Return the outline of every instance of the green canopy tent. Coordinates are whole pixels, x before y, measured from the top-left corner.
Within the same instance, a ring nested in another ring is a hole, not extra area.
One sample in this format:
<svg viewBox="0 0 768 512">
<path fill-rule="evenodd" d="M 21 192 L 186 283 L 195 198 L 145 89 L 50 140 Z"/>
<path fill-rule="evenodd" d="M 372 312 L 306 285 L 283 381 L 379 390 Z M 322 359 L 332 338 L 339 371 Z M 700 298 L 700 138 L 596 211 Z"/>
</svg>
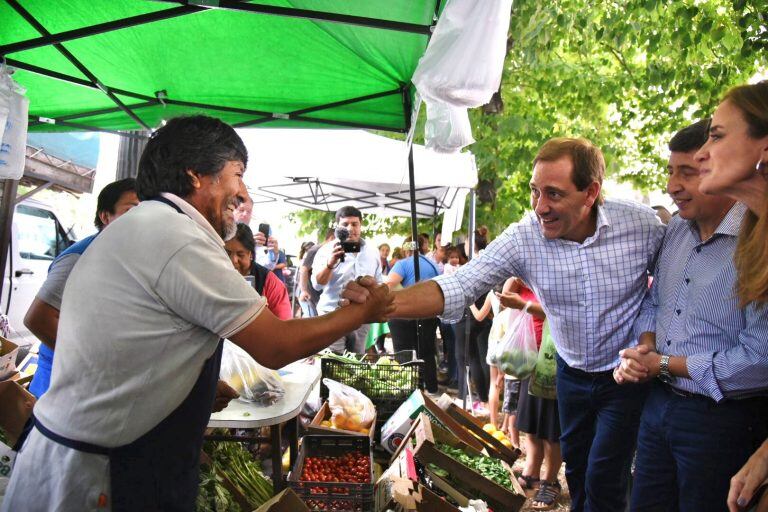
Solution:
<svg viewBox="0 0 768 512">
<path fill-rule="evenodd" d="M 132 130 L 151 130 L 172 116 L 197 112 L 218 117 L 237 127 L 266 126 L 365 128 L 405 133 L 411 128 L 413 89 L 411 79 L 442 7 L 441 0 L 373 0 L 359 3 L 345 0 L 264 0 L 256 2 L 225 0 L 169 1 L 128 0 L 0 0 L 0 57 L 16 71 L 12 77 L 26 89 L 30 104 L 30 131 L 70 131 L 74 129 L 110 131 L 131 137 L 141 137 Z M 410 155 L 411 202 L 414 203 L 412 154 Z M 6 251 L 0 242 L 0 264 Z M 416 234 L 416 217 L 411 220 Z"/>
</svg>

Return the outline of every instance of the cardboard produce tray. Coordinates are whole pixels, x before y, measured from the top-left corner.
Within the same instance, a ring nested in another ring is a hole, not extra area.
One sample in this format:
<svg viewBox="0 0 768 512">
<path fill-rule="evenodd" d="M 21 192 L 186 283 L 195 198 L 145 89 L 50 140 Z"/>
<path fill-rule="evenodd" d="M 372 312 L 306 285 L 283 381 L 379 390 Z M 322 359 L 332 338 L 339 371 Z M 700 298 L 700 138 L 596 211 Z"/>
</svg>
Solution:
<svg viewBox="0 0 768 512">
<path fill-rule="evenodd" d="M 325 401 L 311 422 L 307 426 L 307 430 L 309 434 L 322 435 L 342 435 L 367 436 L 370 440 L 372 446 L 376 429 L 376 415 L 375 415 L 368 434 L 350 430 L 327 427 L 321 425 L 321 421 L 330 421 L 332 415 L 329 402 Z"/>
<path fill-rule="evenodd" d="M 475 436 L 491 456 L 502 460 L 512 466 L 521 454 L 520 449 L 509 448 L 483 429 L 483 422 L 468 412 L 457 406 L 453 402 L 447 403 L 439 402 L 438 405 L 463 428 Z"/>
<path fill-rule="evenodd" d="M 502 462 L 509 473 L 512 488 L 506 488 L 489 479 L 439 450 L 437 444 L 442 443 L 457 448 L 472 456 L 485 455 L 460 441 L 452 434 L 441 427 L 432 423 L 426 415 L 422 414 L 414 424 L 412 429 L 415 442 L 414 454 L 417 460 L 425 466 L 432 464 L 448 472 L 453 477 L 445 482 L 454 487 L 457 492 L 466 497 L 482 497 L 495 509 L 510 512 L 518 512 L 526 502 L 526 497 L 513 474 L 509 465 Z M 410 439 L 405 441 L 411 443 Z"/>
</svg>

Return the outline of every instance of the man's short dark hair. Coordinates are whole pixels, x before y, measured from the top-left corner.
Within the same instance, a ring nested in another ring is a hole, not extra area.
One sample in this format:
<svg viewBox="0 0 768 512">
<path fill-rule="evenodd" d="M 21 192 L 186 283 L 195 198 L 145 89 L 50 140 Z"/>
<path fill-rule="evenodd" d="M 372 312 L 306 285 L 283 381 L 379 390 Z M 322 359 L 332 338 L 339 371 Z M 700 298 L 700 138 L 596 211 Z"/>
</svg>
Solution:
<svg viewBox="0 0 768 512">
<path fill-rule="evenodd" d="M 244 223 L 238 223 L 235 235 L 233 238 L 240 242 L 244 246 L 246 250 L 250 251 L 253 259 L 255 252 L 255 245 L 254 236 L 252 231 L 248 225 Z"/>
<path fill-rule="evenodd" d="M 94 222 L 95 227 L 100 231 L 103 229 L 104 225 L 100 217 L 100 213 L 107 212 L 114 215 L 116 205 L 124 193 L 129 192 L 136 192 L 136 180 L 133 178 L 126 178 L 111 183 L 104 187 L 98 196 L 96 212 Z"/>
<path fill-rule="evenodd" d="M 358 217 L 362 223 L 363 216 L 359 209 L 358 209 L 353 206 L 345 206 L 336 211 L 335 217 L 337 223 L 340 219 L 346 217 Z"/>
<path fill-rule="evenodd" d="M 191 178 L 186 171 L 191 170 L 202 175 L 218 174 L 228 161 L 238 161 L 247 166 L 247 151 L 243 142 L 232 127 L 216 118 L 201 115 L 177 117 L 169 120 L 167 124 L 153 133 L 140 159 L 137 180 L 137 192 L 139 199 L 143 200 L 159 196 L 160 192 L 168 192 L 183 198 L 189 195 L 192 190 Z"/>
<path fill-rule="evenodd" d="M 709 127 L 711 119 L 707 118 L 698 121 L 680 130 L 673 136 L 668 145 L 669 150 L 673 152 L 681 152 L 686 153 L 700 149 L 706 143 L 708 136 Z"/>
<path fill-rule="evenodd" d="M 605 172 L 605 162 L 601 150 L 590 141 L 584 138 L 574 138 L 558 137 L 549 140 L 541 147 L 533 162 L 534 168 L 539 161 L 554 162 L 565 156 L 569 157 L 572 163 L 572 181 L 579 191 L 585 190 L 591 183 L 596 182 L 602 185 Z M 602 189 L 593 207 L 595 208 L 604 202 Z"/>
</svg>

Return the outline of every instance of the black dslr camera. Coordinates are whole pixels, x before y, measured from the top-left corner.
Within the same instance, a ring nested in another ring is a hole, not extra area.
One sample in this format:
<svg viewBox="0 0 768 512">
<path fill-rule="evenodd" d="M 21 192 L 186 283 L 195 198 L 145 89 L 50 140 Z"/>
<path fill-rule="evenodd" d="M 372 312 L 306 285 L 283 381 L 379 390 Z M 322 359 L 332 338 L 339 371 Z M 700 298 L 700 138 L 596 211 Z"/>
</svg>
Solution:
<svg viewBox="0 0 768 512">
<path fill-rule="evenodd" d="M 342 227 L 336 227 L 335 234 L 340 243 L 340 245 L 343 249 L 345 253 L 360 253 L 361 245 L 359 241 L 348 241 L 349 233 L 348 228 Z"/>
</svg>

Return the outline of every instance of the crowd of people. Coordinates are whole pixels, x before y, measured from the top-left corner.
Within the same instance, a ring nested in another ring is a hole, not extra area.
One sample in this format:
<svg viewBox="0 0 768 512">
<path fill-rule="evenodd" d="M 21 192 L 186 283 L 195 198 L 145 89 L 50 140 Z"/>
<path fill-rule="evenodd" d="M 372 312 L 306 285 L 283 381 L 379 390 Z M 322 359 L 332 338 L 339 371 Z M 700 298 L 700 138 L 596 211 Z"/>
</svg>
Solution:
<svg viewBox="0 0 768 512">
<path fill-rule="evenodd" d="M 425 392 L 437 395 L 440 377 L 462 397 L 477 395 L 473 408 L 504 428 L 527 455 L 519 485 L 535 491 L 533 506 L 540 511 L 554 508 L 561 491 L 557 475 L 564 461 L 572 511 L 747 511 L 768 481 L 768 137 L 768 81 L 729 90 L 711 117 L 682 128 L 671 138 L 666 189 L 679 210 L 669 218 L 639 203 L 603 198 L 605 163 L 601 150 L 585 138 L 553 138 L 543 143 L 534 160 L 530 188 L 532 211 L 491 241 L 487 228 L 475 230 L 471 259 L 467 242 L 452 244 L 423 234 L 393 250 L 386 244 L 375 247 L 362 236 L 365 217 L 355 206 L 341 207 L 321 243 L 303 243 L 295 292 L 303 317 L 295 320 L 284 273 L 287 258 L 268 229 L 253 232 L 249 226 L 253 204 L 242 182 L 248 153 L 232 127 L 203 115 L 173 119 L 153 134 L 140 161 L 138 178 L 109 185 L 99 197 L 96 220 L 99 232 L 59 255 L 25 321 L 46 346 L 32 390 L 40 397 L 23 438 L 2 510 L 80 509 L 109 503 L 115 511 L 193 507 L 197 484 L 197 457 L 208 415 L 237 394 L 217 380 L 223 337 L 233 341 L 266 367 L 277 368 L 328 347 L 334 351 L 375 352 L 382 336 L 370 326 L 388 321 L 394 350 L 415 350 L 424 361 Z M 556 349 L 556 398 L 534 395 L 529 381 L 509 378 L 490 359 L 516 314 L 530 315 L 538 346 L 549 335 Z"/>
</svg>

